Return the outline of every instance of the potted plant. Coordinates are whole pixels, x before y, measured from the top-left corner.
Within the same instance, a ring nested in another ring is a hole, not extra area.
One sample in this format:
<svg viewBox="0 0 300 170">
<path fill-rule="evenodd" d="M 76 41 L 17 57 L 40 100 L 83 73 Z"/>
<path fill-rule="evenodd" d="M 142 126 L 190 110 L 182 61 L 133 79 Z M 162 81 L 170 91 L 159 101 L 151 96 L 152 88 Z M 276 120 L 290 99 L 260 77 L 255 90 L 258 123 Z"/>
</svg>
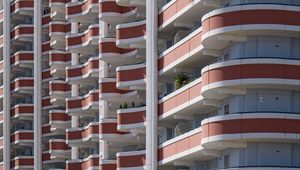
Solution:
<svg viewBox="0 0 300 170">
<path fill-rule="evenodd" d="M 180 73 L 176 75 L 175 78 L 174 83 L 175 89 L 178 89 L 186 85 L 190 82 L 190 80 L 189 76 L 183 73 Z"/>
</svg>

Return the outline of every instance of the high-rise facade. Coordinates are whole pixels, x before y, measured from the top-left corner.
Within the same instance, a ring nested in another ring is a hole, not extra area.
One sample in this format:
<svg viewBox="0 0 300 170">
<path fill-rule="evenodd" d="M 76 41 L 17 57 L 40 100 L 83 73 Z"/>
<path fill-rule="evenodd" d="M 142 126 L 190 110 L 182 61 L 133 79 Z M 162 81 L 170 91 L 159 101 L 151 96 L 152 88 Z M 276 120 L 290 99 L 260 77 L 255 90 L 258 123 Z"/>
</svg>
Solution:
<svg viewBox="0 0 300 170">
<path fill-rule="evenodd" d="M 144 170 L 300 170 L 300 0 L 1 0 L 0 25 L 0 169 L 7 170 Z"/>
</svg>

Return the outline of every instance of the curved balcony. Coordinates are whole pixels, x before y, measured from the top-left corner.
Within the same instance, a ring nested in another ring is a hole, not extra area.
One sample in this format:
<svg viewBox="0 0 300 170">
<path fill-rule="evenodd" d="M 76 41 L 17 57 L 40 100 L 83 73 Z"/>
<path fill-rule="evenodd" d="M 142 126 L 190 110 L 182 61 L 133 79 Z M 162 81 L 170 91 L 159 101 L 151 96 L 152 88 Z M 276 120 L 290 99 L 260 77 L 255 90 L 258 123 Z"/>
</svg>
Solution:
<svg viewBox="0 0 300 170">
<path fill-rule="evenodd" d="M 33 68 L 33 62 L 34 64 L 33 57 L 33 51 L 20 51 L 16 52 L 12 57 L 11 55 L 10 63 L 11 61 L 11 66 L 20 67 L 29 68 Z"/>
<path fill-rule="evenodd" d="M 128 7 L 133 6 L 145 6 L 146 4 L 146 0 L 137 0 L 139 1 L 133 0 L 116 0 L 116 3 L 121 6 L 130 6 Z"/>
<path fill-rule="evenodd" d="M 173 69 L 174 71 L 174 68 L 182 69 L 186 69 L 196 67 L 201 67 L 201 63 L 211 63 L 214 61 L 215 57 L 211 57 L 211 54 L 212 56 L 215 51 L 209 50 L 205 50 L 202 45 L 201 42 L 201 38 L 202 28 L 198 28 L 187 36 L 160 54 L 158 64 L 159 74 L 168 76 L 174 74 Z"/>
<path fill-rule="evenodd" d="M 118 48 L 116 45 L 116 39 L 114 38 L 103 38 L 99 40 L 99 56 L 100 60 L 102 60 L 113 65 L 119 66 L 120 65 L 134 64 L 137 60 L 138 54 L 138 50 L 134 49 L 126 49 Z"/>
<path fill-rule="evenodd" d="M 66 49 L 73 53 L 78 53 L 93 54 L 96 52 L 95 48 L 97 44 L 98 46 L 99 32 L 99 25 L 97 24 L 92 24 L 94 25 L 90 25 L 87 30 L 81 33 L 77 33 L 69 35 L 66 36 Z"/>
<path fill-rule="evenodd" d="M 100 0 L 99 3 L 99 16 L 100 20 L 101 20 L 109 24 L 110 24 L 114 25 L 118 23 L 123 22 L 129 21 L 135 17 L 137 10 L 135 7 L 123 7 L 116 4 L 116 0 Z"/>
<path fill-rule="evenodd" d="M 14 79 L 14 80 L 11 84 L 11 92 L 23 94 L 32 94 L 33 92 L 33 83 L 34 85 L 33 77 L 22 77 L 18 78 Z"/>
<path fill-rule="evenodd" d="M 117 169 L 120 170 L 125 170 L 131 168 L 137 169 L 146 170 L 146 155 L 145 150 L 141 150 L 143 151 L 137 151 L 125 152 L 121 152 L 117 153 Z"/>
<path fill-rule="evenodd" d="M 101 100 L 105 100 L 109 102 L 123 101 L 125 99 L 123 98 L 132 97 L 132 98 L 136 97 L 137 93 L 136 91 L 131 91 L 121 90 L 116 87 L 116 78 L 101 78 L 99 81 L 99 97 Z"/>
<path fill-rule="evenodd" d="M 32 156 L 20 156 L 13 158 L 10 163 L 11 169 L 33 169 L 34 167 L 34 157 Z"/>
<path fill-rule="evenodd" d="M 49 168 L 53 166 L 50 165 L 54 164 L 65 163 L 65 161 L 66 160 L 55 157 L 53 157 L 51 153 L 49 152 L 51 151 L 45 151 L 42 153 L 42 157 L 43 167 Z"/>
<path fill-rule="evenodd" d="M 202 69 L 202 88 L 201 90 L 204 97 L 216 99 L 221 99 L 231 94 L 244 94 L 246 88 L 254 87 L 257 88 L 275 88 L 279 86 L 283 88 L 294 89 L 299 89 L 299 84 L 300 74 L 299 72 L 300 64 L 297 60 L 279 59 L 263 59 L 261 58 L 257 59 L 253 58 L 251 59 L 239 59 L 216 63 L 208 66 Z"/>
<path fill-rule="evenodd" d="M 44 110 L 48 110 L 56 107 L 51 101 L 51 97 L 50 96 L 46 96 L 42 98 L 42 109 Z"/>
<path fill-rule="evenodd" d="M 10 115 L 13 118 L 17 118 L 21 120 L 31 120 L 33 119 L 34 105 L 32 104 L 19 104 L 15 105 L 15 106 L 11 108 Z"/>
<path fill-rule="evenodd" d="M 122 89 L 127 89 L 134 90 L 138 89 L 143 90 L 145 89 L 146 81 L 146 64 L 144 63 L 140 64 L 125 66 L 120 66 L 116 68 L 117 74 L 117 85 L 116 83 L 117 88 Z"/>
<path fill-rule="evenodd" d="M 159 30 L 162 31 L 167 31 L 175 28 L 174 27 L 174 26 L 179 27 L 185 27 L 189 28 L 193 27 L 193 22 L 196 20 L 201 19 L 203 15 L 216 8 L 220 5 L 219 2 L 213 1 L 208 2 L 207 0 L 199 0 L 195 1 L 189 0 L 174 0 L 170 1 L 162 7 L 159 11 L 158 22 Z M 194 19 L 196 15 L 198 19 Z"/>
<path fill-rule="evenodd" d="M 51 156 L 52 157 L 59 158 L 63 158 L 65 159 L 70 158 L 71 154 L 71 148 L 67 145 L 65 140 L 63 139 L 50 139 L 49 142 L 49 148 Z"/>
<path fill-rule="evenodd" d="M 44 69 L 42 73 L 42 82 L 48 82 L 52 80 L 56 79 L 56 77 L 53 77 L 50 72 L 51 71 L 50 68 L 46 68 L 48 69 Z"/>
<path fill-rule="evenodd" d="M 65 20 L 65 16 L 66 10 L 65 5 L 71 1 L 72 0 L 49 0 L 49 6 L 51 10 L 51 19 L 54 20 L 58 20 L 62 21 Z"/>
<path fill-rule="evenodd" d="M 58 110 L 54 109 L 56 110 L 50 110 L 49 113 L 49 123 L 51 126 L 51 130 L 55 131 L 59 130 L 65 132 L 65 128 L 66 129 L 71 127 L 71 117 L 64 111 L 66 110 Z"/>
<path fill-rule="evenodd" d="M 49 82 L 49 94 L 51 97 L 51 103 L 53 103 L 55 105 L 64 106 L 65 104 L 65 98 L 67 98 L 71 96 L 71 85 L 70 85 L 66 82 L 63 80 L 53 80 Z"/>
<path fill-rule="evenodd" d="M 68 160 L 66 163 L 66 170 L 97 170 L 99 169 L 99 155 L 90 155 L 90 156 L 84 159 L 80 159 Z"/>
<path fill-rule="evenodd" d="M 99 61 L 98 57 L 91 57 L 87 62 L 83 64 L 70 66 L 66 67 L 66 81 L 71 84 L 86 84 L 84 85 L 94 84 L 98 78 L 99 70 Z"/>
<path fill-rule="evenodd" d="M 83 96 L 77 96 L 69 98 L 66 99 L 66 112 L 70 115 L 90 116 L 93 115 L 98 112 L 99 102 L 99 91 L 97 90 L 90 90 L 89 93 Z"/>
<path fill-rule="evenodd" d="M 83 146 L 90 146 L 90 142 L 99 142 L 99 123 L 97 122 L 92 122 L 87 125 L 88 126 L 77 128 L 71 128 L 66 130 L 66 143 L 71 146 L 78 146 L 76 145 Z"/>
<path fill-rule="evenodd" d="M 50 14 L 43 15 L 42 20 L 42 26 L 44 27 L 48 27 L 50 22 L 51 22 L 51 18 L 50 15 L 52 14 L 48 13 Z"/>
<path fill-rule="evenodd" d="M 33 15 L 34 3 L 34 1 L 32 0 L 17 0 L 11 3 L 11 10 L 10 8 L 11 13 L 15 19 L 16 18 L 21 19 L 22 17 L 22 15 Z"/>
<path fill-rule="evenodd" d="M 271 140 L 290 141 L 299 141 L 299 135 L 300 131 L 299 126 L 300 121 L 299 116 L 294 114 L 266 113 L 242 113 L 240 114 L 233 114 L 217 116 L 205 119 L 201 122 L 202 128 L 202 138 L 201 142 L 203 147 L 216 149 L 223 150 L 224 148 L 233 147 L 239 143 L 242 143 L 246 141 L 267 141 Z"/>
<path fill-rule="evenodd" d="M 159 146 L 158 155 L 159 164 L 162 165 L 166 164 L 171 163 L 174 161 L 181 161 L 188 159 L 191 161 L 196 161 L 200 159 L 201 158 L 205 158 L 209 159 L 213 156 L 205 155 L 205 151 L 201 145 L 201 127 L 199 128 L 195 129 L 176 137 L 163 143 Z"/>
<path fill-rule="evenodd" d="M 273 36 L 280 35 L 292 36 L 299 33 L 299 28 L 300 24 L 298 19 L 294 17 L 299 15 L 298 7 L 294 6 L 278 5 L 266 4 L 264 5 L 260 4 L 255 5 L 250 5 L 234 6 L 221 9 L 215 10 L 205 15 L 202 19 L 202 25 L 203 31 L 202 42 L 203 46 L 215 49 L 222 49 L 229 45 L 233 41 L 246 41 L 247 37 L 246 35 L 261 35 L 265 36 L 269 35 Z M 290 18 L 288 20 L 285 18 Z"/>
<path fill-rule="evenodd" d="M 99 169 L 112 170 L 113 170 L 117 169 L 117 165 L 116 160 L 105 160 L 101 159 L 100 162 Z"/>
<path fill-rule="evenodd" d="M 34 27 L 33 24 L 21 24 L 19 25 L 18 25 L 11 30 L 11 40 L 14 41 L 18 41 L 33 42 Z"/>
<path fill-rule="evenodd" d="M 142 107 L 133 108 L 125 109 L 120 109 L 117 111 L 118 125 L 117 129 L 121 131 L 129 131 L 133 129 L 138 129 L 142 128 L 145 129 L 146 123 L 146 107 L 144 106 Z"/>
<path fill-rule="evenodd" d="M 55 77 L 65 78 L 65 68 L 71 64 L 71 55 L 72 54 L 61 51 L 51 51 L 49 54 L 49 59 L 50 71 L 51 75 L 53 75 Z"/>
<path fill-rule="evenodd" d="M 98 18 L 98 0 L 83 0 L 85 1 L 77 2 L 71 2 L 67 4 L 66 5 L 66 19 L 70 21 L 76 22 L 89 23 L 94 23 Z"/>
<path fill-rule="evenodd" d="M 45 124 L 43 124 L 42 127 L 42 136 L 43 138 L 47 138 L 49 137 L 51 138 L 56 135 L 59 135 L 60 133 L 59 131 L 52 131 L 51 126 L 51 124 L 49 123 Z M 66 133 L 61 133 L 63 134 L 64 134 Z"/>
<path fill-rule="evenodd" d="M 146 21 L 144 20 L 140 21 L 123 24 L 120 24 L 116 26 L 116 45 L 121 48 L 145 48 L 146 38 Z"/>
<path fill-rule="evenodd" d="M 34 133 L 33 135 L 33 130 L 17 130 L 19 131 L 15 131 L 11 136 L 11 143 L 14 144 L 18 144 L 24 146 L 26 145 L 33 146 L 34 138 L 33 139 Z"/>
<path fill-rule="evenodd" d="M 71 24 L 67 22 L 59 21 L 51 21 L 49 25 L 49 29 L 50 45 L 53 48 L 58 49 L 65 50 L 66 42 L 66 41 L 65 37 L 70 33 L 71 29 Z"/>
<path fill-rule="evenodd" d="M 52 49 L 53 51 L 53 49 L 50 44 L 50 41 L 46 41 L 48 42 L 43 42 L 42 45 L 42 53 L 43 55 L 48 54 L 49 54 Z"/>
<path fill-rule="evenodd" d="M 125 144 L 130 144 L 137 143 L 138 141 L 136 137 L 132 134 L 125 132 L 118 131 L 117 127 L 118 123 L 117 124 L 117 119 L 113 118 L 104 118 L 100 120 L 99 124 L 99 139 L 102 140 L 106 140 L 104 141 L 115 143 L 115 142 Z"/>
</svg>

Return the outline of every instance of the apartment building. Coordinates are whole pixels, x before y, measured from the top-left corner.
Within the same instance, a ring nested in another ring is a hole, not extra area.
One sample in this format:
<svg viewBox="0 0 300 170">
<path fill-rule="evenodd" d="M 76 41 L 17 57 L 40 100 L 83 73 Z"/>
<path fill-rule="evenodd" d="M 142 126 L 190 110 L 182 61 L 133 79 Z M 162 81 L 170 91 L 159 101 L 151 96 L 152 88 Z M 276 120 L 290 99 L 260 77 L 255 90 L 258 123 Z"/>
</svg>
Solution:
<svg viewBox="0 0 300 170">
<path fill-rule="evenodd" d="M 0 139 L 0 169 L 7 170 L 143 170 L 300 170 L 300 0 L 39 0 L 1 0 L 0 5 Z"/>
</svg>

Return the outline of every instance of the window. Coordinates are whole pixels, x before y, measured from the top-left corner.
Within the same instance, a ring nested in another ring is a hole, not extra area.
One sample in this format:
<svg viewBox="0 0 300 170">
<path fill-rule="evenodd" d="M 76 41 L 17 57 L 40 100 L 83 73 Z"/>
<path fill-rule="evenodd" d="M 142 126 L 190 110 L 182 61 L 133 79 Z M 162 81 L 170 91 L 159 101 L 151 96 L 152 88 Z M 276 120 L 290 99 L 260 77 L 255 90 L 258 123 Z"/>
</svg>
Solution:
<svg viewBox="0 0 300 170">
<path fill-rule="evenodd" d="M 229 155 L 225 155 L 224 158 L 224 169 L 230 168 L 229 167 Z"/>
<path fill-rule="evenodd" d="M 229 104 L 225 104 L 227 105 L 224 105 L 224 113 L 225 115 L 229 114 Z"/>
</svg>

